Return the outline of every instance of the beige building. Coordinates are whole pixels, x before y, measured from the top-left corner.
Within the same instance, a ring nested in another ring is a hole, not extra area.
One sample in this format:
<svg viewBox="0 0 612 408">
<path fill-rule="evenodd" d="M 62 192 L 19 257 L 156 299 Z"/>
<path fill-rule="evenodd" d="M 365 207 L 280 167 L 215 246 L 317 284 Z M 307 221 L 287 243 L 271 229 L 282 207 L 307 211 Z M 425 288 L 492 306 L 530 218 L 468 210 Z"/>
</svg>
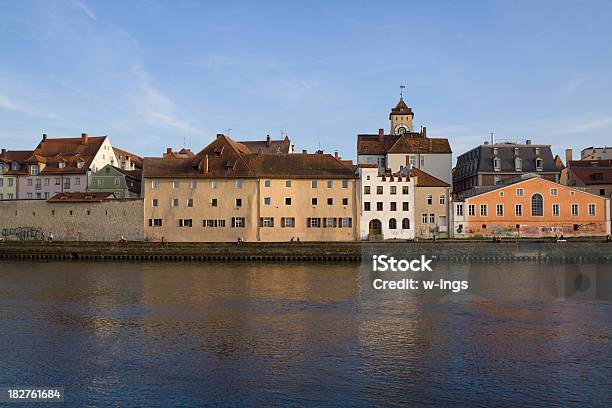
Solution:
<svg viewBox="0 0 612 408">
<path fill-rule="evenodd" d="M 326 241 L 353 240 L 357 238 L 358 220 L 357 178 L 351 166 L 336 157 L 326 154 L 294 154 L 253 152 L 250 148 L 224 135 L 218 135 L 214 141 L 193 157 L 144 158 L 144 197 L 145 238 L 156 241 L 187 242 L 234 242 L 240 239 L 247 242 L 268 241 Z"/>
<path fill-rule="evenodd" d="M 413 167 L 410 171 L 411 176 L 416 178 L 414 204 L 415 224 L 415 236 L 418 238 L 448 238 L 449 219 L 448 214 L 450 196 L 450 185 L 435 177 L 418 169 Z"/>
</svg>

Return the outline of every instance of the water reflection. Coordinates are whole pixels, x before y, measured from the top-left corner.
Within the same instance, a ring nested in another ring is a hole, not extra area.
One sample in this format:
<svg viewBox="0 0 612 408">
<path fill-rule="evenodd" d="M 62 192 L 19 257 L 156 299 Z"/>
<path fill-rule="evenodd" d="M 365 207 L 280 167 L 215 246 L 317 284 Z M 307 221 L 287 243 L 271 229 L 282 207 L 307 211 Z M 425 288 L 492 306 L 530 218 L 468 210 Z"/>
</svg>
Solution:
<svg viewBox="0 0 612 408">
<path fill-rule="evenodd" d="M 609 405 L 610 399 L 605 386 L 610 371 L 612 351 L 609 335 L 612 322 L 610 265 L 558 265 L 516 264 L 488 265 L 441 265 L 435 270 L 440 277 L 470 279 L 470 292 L 456 296 L 441 293 L 428 296 L 402 293 L 380 298 L 369 293 L 358 265 L 171 264 L 83 263 L 0 263 L 0 349 L 9 350 L 0 373 L 1 386 L 51 385 L 66 386 L 66 400 L 75 404 L 136 406 L 263 405 L 339 406 L 344 405 L 447 405 L 494 406 Z"/>
</svg>

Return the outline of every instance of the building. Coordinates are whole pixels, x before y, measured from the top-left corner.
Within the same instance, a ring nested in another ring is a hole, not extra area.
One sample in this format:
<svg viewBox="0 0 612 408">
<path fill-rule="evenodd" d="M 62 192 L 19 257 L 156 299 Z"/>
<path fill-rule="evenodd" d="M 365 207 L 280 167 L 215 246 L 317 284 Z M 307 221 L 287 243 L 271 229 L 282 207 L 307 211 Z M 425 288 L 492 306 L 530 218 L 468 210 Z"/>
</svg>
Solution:
<svg viewBox="0 0 612 408">
<path fill-rule="evenodd" d="M 355 240 L 358 235 L 358 213 L 357 178 L 352 167 L 330 154 L 275 154 L 253 153 L 250 148 L 220 133 L 216 139 L 193 157 L 144 158 L 145 238 L 156 241 L 233 242 L 240 240 L 249 242 L 266 241 L 324 241 Z"/>
<path fill-rule="evenodd" d="M 555 182 L 559 182 L 559 171 L 553 157 L 550 145 L 537 145 L 528 140 L 524 144 L 509 142 L 488 144 L 487 142 L 469 151 L 458 156 L 453 175 L 453 195 L 460 196 L 472 189 L 478 190 L 484 188 L 485 190 L 497 185 L 504 180 L 511 179 L 526 173 L 533 173 Z"/>
<path fill-rule="evenodd" d="M 567 162 L 567 166 L 563 171 L 561 177 L 561 183 L 568 186 L 578 188 L 593 194 L 608 198 L 612 198 L 612 160 L 587 160 L 573 161 L 571 160 Z"/>
<path fill-rule="evenodd" d="M 32 151 L 7 151 L 6 149 L 2 149 L 0 155 L 0 200 L 10 200 L 17 199 L 18 195 L 18 177 L 22 175 L 27 175 L 27 168 L 23 162 L 32 155 Z"/>
<path fill-rule="evenodd" d="M 294 153 L 294 146 L 291 142 L 287 135 L 283 139 L 277 140 L 271 139 L 270 135 L 267 135 L 265 141 L 241 141 L 239 142 L 248 148 L 252 153 L 275 154 L 290 154 Z"/>
<path fill-rule="evenodd" d="M 600 147 L 596 147 L 592 146 L 586 148 L 581 151 L 581 160 L 612 160 L 612 147 L 608 146 Z"/>
<path fill-rule="evenodd" d="M 111 165 L 118 167 L 121 169 L 130 171 L 133 170 L 142 170 L 142 158 L 137 155 L 115 147 L 113 147 L 113 153 L 114 151 L 116 161 L 111 161 Z"/>
<path fill-rule="evenodd" d="M 456 238 L 471 237 L 518 237 L 591 236 L 598 236 L 610 234 L 610 214 L 609 199 L 553 182 L 535 174 L 520 175 L 515 180 L 508 180 L 488 191 L 475 192 L 475 195 L 453 201 L 452 221 L 453 229 L 452 236 Z"/>
<path fill-rule="evenodd" d="M 57 194 L 65 192 L 83 192 L 87 190 L 89 174 L 96 172 L 106 165 L 114 163 L 116 159 L 111 145 L 108 136 L 91 137 L 84 133 L 78 138 L 62 138 L 50 139 L 44 133 L 41 141 L 29 157 L 23 161 L 22 171 L 18 176 L 18 199 L 48 199 Z"/>
<path fill-rule="evenodd" d="M 442 138 L 431 138 L 427 136 L 427 128 L 423 127 L 419 132 L 414 131 L 412 122 L 414 113 L 401 97 L 399 102 L 391 111 L 389 117 L 390 125 L 389 134 L 385 134 L 384 129 L 379 129 L 378 134 L 358 134 L 357 139 L 357 158 L 358 164 L 377 164 L 381 173 L 388 169 L 397 173 L 402 168 L 410 165 L 423 171 L 447 183 L 451 184 L 452 152 L 448 139 Z"/>
<path fill-rule="evenodd" d="M 117 198 L 121 199 L 126 198 L 136 198 L 140 197 L 141 191 L 141 187 L 142 169 L 131 170 L 127 170 L 108 164 L 99 170 L 90 177 L 88 191 L 93 192 L 113 192 Z"/>
<path fill-rule="evenodd" d="M 360 219 L 360 240 L 377 239 L 411 239 L 415 238 L 414 191 L 415 179 L 410 177 L 408 173 L 402 174 L 380 173 L 376 164 L 363 164 L 358 166 L 357 173 L 359 177 L 359 184 L 361 208 Z"/>
<path fill-rule="evenodd" d="M 415 179 L 414 209 L 415 219 L 415 238 L 446 238 L 450 235 L 448 231 L 449 219 L 450 191 L 450 184 L 417 168 L 413 167 L 409 169 L 411 177 Z M 404 168 L 400 173 L 408 171 L 408 168 Z"/>
<path fill-rule="evenodd" d="M 144 236 L 143 227 L 143 207 L 142 200 L 117 200 L 112 193 L 61 193 L 48 200 L 0 201 L 0 233 L 5 240 L 41 240 L 46 239 L 52 234 L 55 241 L 119 241 L 122 237 L 128 240 L 135 241 L 143 240 Z"/>
</svg>

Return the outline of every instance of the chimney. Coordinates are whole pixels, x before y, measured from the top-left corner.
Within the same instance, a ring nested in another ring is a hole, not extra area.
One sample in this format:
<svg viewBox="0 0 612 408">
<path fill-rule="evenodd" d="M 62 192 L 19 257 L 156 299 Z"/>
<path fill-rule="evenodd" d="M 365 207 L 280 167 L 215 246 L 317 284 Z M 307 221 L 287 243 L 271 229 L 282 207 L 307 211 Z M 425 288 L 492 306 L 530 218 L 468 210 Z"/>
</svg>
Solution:
<svg viewBox="0 0 612 408">
<path fill-rule="evenodd" d="M 339 159 L 339 155 L 337 149 L 334 153 L 334 157 L 337 159 Z"/>
<path fill-rule="evenodd" d="M 166 155 L 170 155 L 174 152 L 173 151 L 171 147 L 167 147 L 166 151 Z"/>
<path fill-rule="evenodd" d="M 526 145 L 531 145 L 531 140 L 529 139 L 526 140 Z"/>
<path fill-rule="evenodd" d="M 88 134 L 86 133 L 82 133 L 81 136 L 81 143 L 83 144 L 87 144 L 88 142 Z"/>
<path fill-rule="evenodd" d="M 302 154 L 307 154 L 307 150 L 305 149 L 303 149 L 302 152 Z"/>
<path fill-rule="evenodd" d="M 427 132 L 426 127 L 423 127 L 422 129 L 421 136 L 424 138 L 428 137 L 427 136 Z"/>
<path fill-rule="evenodd" d="M 222 134 L 217 134 L 216 137 L 218 138 L 224 135 Z"/>
<path fill-rule="evenodd" d="M 47 134 L 45 133 L 43 133 L 42 136 L 43 141 L 46 141 L 47 139 Z"/>
<path fill-rule="evenodd" d="M 572 148 L 567 148 L 565 151 L 566 166 L 569 167 L 570 161 L 572 161 L 573 160 L 572 155 L 573 157 L 573 152 Z"/>
<path fill-rule="evenodd" d="M 381 144 L 384 140 L 384 129 L 380 128 L 378 134 L 378 139 Z"/>
<path fill-rule="evenodd" d="M 268 134 L 266 138 L 266 146 L 269 147 L 270 147 L 271 143 L 271 138 L 269 134 Z"/>
</svg>

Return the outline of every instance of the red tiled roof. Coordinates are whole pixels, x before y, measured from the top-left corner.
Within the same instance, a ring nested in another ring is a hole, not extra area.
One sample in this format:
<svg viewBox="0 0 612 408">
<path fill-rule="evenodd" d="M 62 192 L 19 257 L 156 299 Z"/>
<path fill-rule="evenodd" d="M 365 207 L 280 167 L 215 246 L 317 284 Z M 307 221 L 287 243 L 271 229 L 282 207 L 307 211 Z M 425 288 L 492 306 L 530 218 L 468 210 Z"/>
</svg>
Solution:
<svg viewBox="0 0 612 408">
<path fill-rule="evenodd" d="M 266 154 L 278 154 L 276 153 L 288 154 L 290 150 L 291 144 L 290 140 L 286 137 L 281 140 L 275 140 L 251 141 L 243 141 L 237 142 L 245 146 L 253 153 L 257 153 L 260 151 Z"/>
<path fill-rule="evenodd" d="M 8 175 L 12 175 L 27 174 L 27 168 L 25 167 L 15 171 L 10 168 L 11 163 L 16 162 L 23 166 L 28 157 L 32 155 L 33 151 L 6 151 L 2 154 L 0 154 L 0 162 L 7 164 L 9 167 L 4 173 Z"/>
<path fill-rule="evenodd" d="M 574 175 L 577 178 L 586 185 L 612 184 L 612 167 L 598 167 L 600 168 L 592 167 L 570 167 L 569 169 Z"/>
<path fill-rule="evenodd" d="M 46 201 L 50 203 L 65 202 L 102 202 L 111 199 L 116 199 L 114 192 L 76 192 L 72 193 L 59 193 Z"/>
<path fill-rule="evenodd" d="M 557 170 L 560 171 L 564 169 L 565 169 L 565 165 L 563 164 L 562 160 L 559 155 L 556 155 L 554 159 L 554 163 Z"/>
<path fill-rule="evenodd" d="M 358 139 L 357 148 L 358 154 L 364 155 L 368 154 L 381 155 L 389 153 L 449 153 L 453 153 L 447 138 L 429 138 L 421 136 L 419 133 L 407 133 L 402 135 L 385 135 L 381 143 L 378 135 L 358 135 Z"/>
<path fill-rule="evenodd" d="M 396 115 L 410 115 L 414 116 L 414 113 L 413 113 L 411 108 L 407 106 L 407 105 L 402 98 L 400 100 L 396 106 L 396 107 L 391 110 L 389 118 L 391 119 L 391 116 Z"/>
<path fill-rule="evenodd" d="M 87 172 L 92 162 L 107 136 L 100 136 L 96 137 L 88 136 L 85 141 L 82 137 L 76 138 L 44 138 L 36 148 L 31 156 L 25 161 L 29 163 L 45 163 L 46 165 L 40 172 L 40 174 L 83 174 Z M 64 168 L 59 168 L 60 160 L 66 163 Z M 80 161 L 84 162 L 81 168 L 76 165 Z"/>
</svg>

